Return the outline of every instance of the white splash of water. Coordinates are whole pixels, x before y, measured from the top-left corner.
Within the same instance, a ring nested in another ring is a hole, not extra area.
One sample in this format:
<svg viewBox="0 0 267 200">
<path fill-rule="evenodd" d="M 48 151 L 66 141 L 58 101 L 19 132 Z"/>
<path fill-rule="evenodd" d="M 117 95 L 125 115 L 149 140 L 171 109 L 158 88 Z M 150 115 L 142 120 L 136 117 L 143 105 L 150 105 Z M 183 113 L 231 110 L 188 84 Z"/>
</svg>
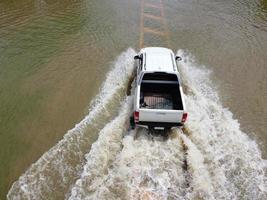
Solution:
<svg viewBox="0 0 267 200">
<path fill-rule="evenodd" d="M 209 200 L 215 199 L 213 195 L 213 188 L 209 173 L 204 161 L 203 155 L 201 153 L 188 137 L 182 133 L 178 136 L 180 136 L 186 149 L 186 156 L 187 172 L 190 180 L 188 180 L 188 187 L 186 195 L 186 199 L 211 199 Z"/>
<path fill-rule="evenodd" d="M 184 58 L 179 67 L 185 84 L 188 91 L 185 99 L 189 114 L 189 120 L 186 126 L 190 133 L 190 139 L 199 150 L 203 156 L 206 165 L 210 175 L 214 192 L 215 199 L 267 199 L 267 184 L 265 170 L 266 172 L 266 162 L 262 159 L 260 151 L 255 141 L 249 138 L 245 133 L 241 131 L 238 121 L 233 119 L 233 115 L 228 109 L 223 107 L 218 97 L 218 93 L 211 85 L 210 77 L 211 71 L 202 66 L 197 65 L 191 55 L 179 49 L 177 54 Z"/>
<path fill-rule="evenodd" d="M 183 199 L 183 192 L 185 187 L 185 179 L 182 166 L 183 164 L 183 150 L 179 138 L 177 137 L 164 141 L 160 140 L 151 140 L 147 135 L 147 131 L 142 129 L 138 131 L 141 136 L 135 139 L 136 132 L 134 130 L 125 136 L 122 142 L 123 148 L 107 171 L 105 175 L 101 177 L 101 184 L 96 187 L 95 182 L 99 183 L 99 179 L 92 180 L 92 181 L 89 187 L 91 189 L 89 193 L 81 198 L 73 198 L 76 199 L 155 199 Z"/>
<path fill-rule="evenodd" d="M 99 187 L 103 184 L 103 177 L 106 173 L 111 164 L 115 159 L 122 146 L 122 141 L 123 133 L 125 133 L 127 125 L 126 124 L 129 120 L 132 102 L 132 98 L 128 97 L 127 101 L 125 101 L 122 107 L 121 111 L 117 117 L 109 123 L 101 130 L 97 141 L 93 144 L 89 153 L 85 155 L 86 163 L 83 168 L 83 171 L 80 178 L 76 181 L 75 185 L 71 188 L 71 195 L 69 199 L 85 199 L 88 194 L 92 191 Z"/>
<path fill-rule="evenodd" d="M 67 191 L 69 186 L 73 184 L 81 169 L 85 153 L 88 151 L 88 147 L 91 142 L 92 138 L 90 130 L 91 125 L 92 126 L 96 127 L 97 119 L 110 118 L 108 105 L 112 102 L 118 102 L 118 105 L 124 95 L 123 91 L 124 91 L 128 81 L 133 71 L 134 65 L 133 57 L 136 52 L 130 48 L 121 54 L 114 63 L 114 66 L 108 74 L 106 80 L 103 85 L 97 98 L 93 102 L 89 114 L 79 123 L 72 129 L 67 132 L 62 140 L 60 141 L 33 164 L 30 167 L 16 182 L 14 182 L 7 196 L 8 199 L 57 199 L 63 197 Z"/>
</svg>

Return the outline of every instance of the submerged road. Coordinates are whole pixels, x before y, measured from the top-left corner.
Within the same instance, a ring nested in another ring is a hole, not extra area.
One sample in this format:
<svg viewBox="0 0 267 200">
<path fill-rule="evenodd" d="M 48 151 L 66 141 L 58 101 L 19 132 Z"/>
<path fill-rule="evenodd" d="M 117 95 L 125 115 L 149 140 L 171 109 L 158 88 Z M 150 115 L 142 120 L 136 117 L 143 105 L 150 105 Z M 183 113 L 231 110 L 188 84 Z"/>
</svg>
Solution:
<svg viewBox="0 0 267 200">
<path fill-rule="evenodd" d="M 235 0 L 225 2 L 206 0 L 202 1 L 188 0 L 171 1 L 155 0 L 127 1 L 109 0 L 93 1 L 84 0 L 72 1 L 24 0 L 19 2 L 5 1 L 0 2 L 0 168 L 0 199 L 5 199 L 8 192 L 8 199 L 119 199 L 202 199 L 266 199 L 266 152 L 267 88 L 265 63 L 267 63 L 266 0 L 244 1 Z M 127 86 L 134 69 L 133 57 L 138 49 L 145 46 L 163 46 L 171 48 L 184 58 L 179 66 L 185 90 L 189 119 L 184 132 L 174 129 L 167 139 L 149 136 L 145 130 L 139 129 L 135 131 L 128 131 L 128 119 L 132 103 L 131 97 L 126 98 Z"/>
</svg>

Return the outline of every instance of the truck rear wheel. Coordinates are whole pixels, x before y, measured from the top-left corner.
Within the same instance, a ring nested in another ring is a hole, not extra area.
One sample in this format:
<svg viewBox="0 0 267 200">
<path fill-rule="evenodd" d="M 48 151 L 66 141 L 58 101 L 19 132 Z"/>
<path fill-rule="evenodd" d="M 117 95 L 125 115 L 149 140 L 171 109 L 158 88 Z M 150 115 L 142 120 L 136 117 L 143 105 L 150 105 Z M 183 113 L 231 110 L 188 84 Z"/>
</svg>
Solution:
<svg viewBox="0 0 267 200">
<path fill-rule="evenodd" d="M 135 125 L 136 127 L 135 123 L 134 118 L 132 115 L 130 118 L 130 125 L 131 129 L 135 129 Z"/>
</svg>

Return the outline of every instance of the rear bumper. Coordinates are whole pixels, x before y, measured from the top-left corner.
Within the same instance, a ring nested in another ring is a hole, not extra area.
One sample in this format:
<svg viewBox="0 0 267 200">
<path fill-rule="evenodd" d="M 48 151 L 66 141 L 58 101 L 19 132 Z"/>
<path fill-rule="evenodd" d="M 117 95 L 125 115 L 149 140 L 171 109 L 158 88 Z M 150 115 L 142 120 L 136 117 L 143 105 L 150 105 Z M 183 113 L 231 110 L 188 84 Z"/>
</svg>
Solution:
<svg viewBox="0 0 267 200">
<path fill-rule="evenodd" d="M 183 123 L 176 123 L 160 122 L 152 122 L 138 121 L 140 122 L 136 123 L 136 125 L 150 128 L 158 127 L 169 128 L 176 127 L 180 127 L 184 125 Z"/>
</svg>

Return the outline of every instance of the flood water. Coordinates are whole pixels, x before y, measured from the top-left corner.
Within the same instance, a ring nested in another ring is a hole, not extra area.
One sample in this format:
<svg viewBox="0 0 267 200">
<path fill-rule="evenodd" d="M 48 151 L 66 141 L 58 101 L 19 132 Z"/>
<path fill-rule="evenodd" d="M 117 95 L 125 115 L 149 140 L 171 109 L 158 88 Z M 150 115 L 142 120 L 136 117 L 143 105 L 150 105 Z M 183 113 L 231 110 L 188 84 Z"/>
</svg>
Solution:
<svg viewBox="0 0 267 200">
<path fill-rule="evenodd" d="M 132 0 L 24 0 L 18 1 L 0 0 L 0 198 L 19 199 L 116 199 L 120 197 L 128 199 L 266 199 L 266 174 L 267 139 L 267 0 L 261 0 Z M 169 139 L 158 138 L 151 140 L 144 130 L 128 131 L 127 124 L 132 102 L 131 96 L 125 99 L 127 86 L 134 67 L 132 59 L 140 47 L 140 43 L 146 46 L 167 46 L 185 58 L 179 66 L 186 89 L 186 101 L 189 114 L 189 120 L 186 128 L 190 134 L 186 135 L 177 130 L 173 131 Z M 140 20 L 143 12 L 155 16 L 161 15 L 161 10 L 151 7 L 144 7 L 146 3 L 155 4 L 162 3 L 164 11 L 163 23 L 155 22 L 152 18 Z M 143 33 L 143 39 L 139 39 L 144 26 L 168 33 L 163 37 L 156 34 Z M 182 163 L 186 158 L 190 169 L 185 170 Z M 183 145 L 187 145 L 187 152 L 183 149 Z M 139 136 L 135 140 L 137 131 Z"/>
</svg>

